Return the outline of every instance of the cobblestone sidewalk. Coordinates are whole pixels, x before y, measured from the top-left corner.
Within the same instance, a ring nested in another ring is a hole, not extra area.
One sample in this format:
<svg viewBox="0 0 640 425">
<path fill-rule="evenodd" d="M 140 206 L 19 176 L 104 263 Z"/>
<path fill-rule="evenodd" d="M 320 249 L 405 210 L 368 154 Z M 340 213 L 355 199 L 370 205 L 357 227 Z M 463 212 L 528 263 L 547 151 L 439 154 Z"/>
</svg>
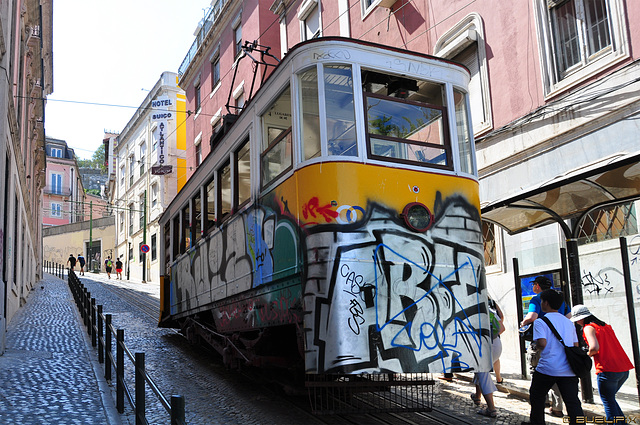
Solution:
<svg viewBox="0 0 640 425">
<path fill-rule="evenodd" d="M 9 324 L 6 337 L 6 351 L 0 358 L 0 423 L 21 425 L 64 424 L 100 424 L 117 425 L 121 424 L 107 385 L 101 375 L 94 372 L 95 354 L 87 349 L 87 335 L 80 326 L 77 311 L 66 282 L 46 273 L 43 279 L 28 296 L 26 305 L 22 307 Z"/>
</svg>

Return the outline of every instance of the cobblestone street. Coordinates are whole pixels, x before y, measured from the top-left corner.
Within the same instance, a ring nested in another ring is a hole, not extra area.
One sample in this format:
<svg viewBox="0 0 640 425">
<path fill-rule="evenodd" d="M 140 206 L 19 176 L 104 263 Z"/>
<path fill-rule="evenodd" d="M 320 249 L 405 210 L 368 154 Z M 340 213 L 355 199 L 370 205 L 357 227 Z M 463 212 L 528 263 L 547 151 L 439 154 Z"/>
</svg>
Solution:
<svg viewBox="0 0 640 425">
<path fill-rule="evenodd" d="M 96 353 L 80 323 L 79 316 L 66 282 L 48 275 L 29 296 L 26 305 L 10 324 L 5 355 L 0 357 L 0 379 L 8 384 L 2 388 L 11 389 L 0 394 L 0 422 L 20 424 L 135 424 L 135 418 L 127 402 L 124 415 L 119 415 L 115 410 L 113 385 L 104 381 Z M 104 305 L 104 313 L 112 313 L 114 326 L 125 330 L 125 341 L 131 352 L 145 352 L 147 370 L 166 397 L 177 394 L 185 396 L 187 424 L 258 424 L 369 423 L 389 423 L 386 415 L 321 416 L 315 417 L 291 404 L 306 405 L 305 397 L 290 399 L 280 393 L 250 380 L 239 372 L 225 370 L 218 356 L 204 349 L 192 346 L 174 330 L 158 328 L 153 308 L 159 304 L 159 284 L 107 279 L 106 275 L 87 274 L 80 279 L 99 305 Z M 516 424 L 528 419 L 529 407 L 527 396 L 529 382 L 504 372 L 505 382 L 494 395 L 499 417 L 492 419 L 479 416 L 470 396 L 474 390 L 470 374 L 457 374 L 451 383 L 436 379 L 434 390 L 434 409 L 463 423 Z M 169 424 L 169 417 L 153 394 L 147 389 L 147 418 L 150 424 Z M 640 416 L 636 394 L 619 393 L 621 405 L 626 414 Z M 586 416 L 603 415 L 603 409 L 596 394 L 596 404 L 583 404 Z M 562 424 L 564 419 L 546 416 L 547 424 Z M 127 382 L 133 383 L 132 366 L 128 364 Z M 432 423 L 427 415 L 418 423 Z"/>
</svg>

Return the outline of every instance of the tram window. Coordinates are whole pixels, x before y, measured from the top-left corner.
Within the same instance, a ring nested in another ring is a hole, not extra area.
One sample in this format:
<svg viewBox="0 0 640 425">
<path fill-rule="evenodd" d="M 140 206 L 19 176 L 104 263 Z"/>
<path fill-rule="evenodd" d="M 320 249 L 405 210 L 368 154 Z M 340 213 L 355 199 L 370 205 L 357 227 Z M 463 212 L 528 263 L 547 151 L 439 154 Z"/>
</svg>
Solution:
<svg viewBox="0 0 640 425">
<path fill-rule="evenodd" d="M 365 92 L 365 109 L 367 113 L 367 146 L 369 157 L 410 164 L 415 164 L 440 168 L 452 169 L 451 149 L 448 132 L 448 122 L 446 118 L 446 110 L 443 106 L 442 86 L 436 84 L 372 72 L 363 71 L 363 88 Z"/>
<path fill-rule="evenodd" d="M 466 94 L 454 89 L 454 98 L 456 122 L 458 142 L 458 147 L 460 163 L 460 171 L 470 174 L 473 174 L 473 161 L 471 141 L 471 129 L 469 123 L 467 105 L 467 98 Z"/>
<path fill-rule="evenodd" d="M 206 232 L 208 232 L 215 228 L 215 207 L 216 203 L 215 188 L 215 179 L 212 178 L 207 184 L 205 190 L 206 201 L 205 202 L 207 209 Z"/>
<path fill-rule="evenodd" d="M 302 107 L 302 132 L 303 154 L 303 159 L 308 160 L 317 157 L 321 155 L 319 115 L 318 78 L 316 68 L 312 68 L 300 75 L 301 85 L 300 100 Z"/>
<path fill-rule="evenodd" d="M 231 212 L 232 204 L 231 181 L 231 171 L 230 164 L 227 162 L 218 172 L 219 195 L 218 200 L 218 213 L 217 215 L 221 222 L 225 220 Z"/>
<path fill-rule="evenodd" d="M 181 242 L 181 248 L 180 252 L 181 254 L 187 251 L 191 246 L 191 242 L 192 242 L 191 238 L 190 215 L 190 211 L 189 204 L 183 208 L 182 217 L 183 222 L 182 224 L 183 238 Z"/>
<path fill-rule="evenodd" d="M 180 218 L 179 213 L 173 220 L 173 259 L 175 260 L 178 256 L 182 250 L 183 241 L 181 240 L 180 233 Z"/>
<path fill-rule="evenodd" d="M 193 244 L 195 245 L 200 239 L 202 235 L 202 227 L 201 223 L 202 215 L 202 210 L 201 197 L 199 192 L 193 199 L 192 205 L 193 207 L 192 231 L 193 236 L 194 240 Z"/>
<path fill-rule="evenodd" d="M 263 187 L 292 167 L 291 133 L 291 102 L 290 89 L 288 86 L 262 117 L 263 134 L 263 138 L 261 160 L 261 183 Z"/>
<path fill-rule="evenodd" d="M 355 115 L 354 110 L 353 83 L 352 72 L 350 66 L 325 66 L 324 71 L 324 85 L 326 112 L 328 151 L 328 155 L 354 156 L 358 155 L 356 140 Z"/>
<path fill-rule="evenodd" d="M 251 194 L 250 152 L 250 147 L 249 140 L 247 140 L 236 153 L 235 157 L 236 161 L 236 172 L 237 194 L 237 200 L 236 205 L 240 206 L 249 201 Z"/>
<path fill-rule="evenodd" d="M 170 223 L 169 221 L 165 224 L 164 229 L 164 245 L 165 263 L 165 267 L 168 269 L 171 263 L 171 238 Z"/>
</svg>

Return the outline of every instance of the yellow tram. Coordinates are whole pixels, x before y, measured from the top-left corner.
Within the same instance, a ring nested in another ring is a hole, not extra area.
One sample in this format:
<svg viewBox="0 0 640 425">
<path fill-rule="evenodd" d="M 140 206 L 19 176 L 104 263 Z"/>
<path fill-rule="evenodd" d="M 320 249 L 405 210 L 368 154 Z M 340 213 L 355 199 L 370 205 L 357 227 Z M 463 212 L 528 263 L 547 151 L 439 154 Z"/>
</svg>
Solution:
<svg viewBox="0 0 640 425">
<path fill-rule="evenodd" d="M 336 374 L 489 371 L 491 367 L 491 339 L 487 307 L 478 188 L 467 93 L 469 74 L 464 67 L 442 59 L 350 39 L 324 38 L 303 43 L 290 51 L 226 131 L 211 140 L 215 147 L 162 216 L 164 269 L 160 326 L 178 327 L 189 337 L 204 339 L 224 355 L 225 363 L 297 367 L 309 374 Z"/>
</svg>

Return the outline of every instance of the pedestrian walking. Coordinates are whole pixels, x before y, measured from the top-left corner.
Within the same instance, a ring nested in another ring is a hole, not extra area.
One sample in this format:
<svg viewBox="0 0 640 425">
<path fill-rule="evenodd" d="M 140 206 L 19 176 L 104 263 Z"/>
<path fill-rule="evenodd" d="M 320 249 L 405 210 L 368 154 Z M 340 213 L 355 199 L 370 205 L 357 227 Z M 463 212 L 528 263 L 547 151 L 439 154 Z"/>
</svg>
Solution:
<svg viewBox="0 0 640 425">
<path fill-rule="evenodd" d="M 572 321 L 583 327 L 583 336 L 589 348 L 587 354 L 593 357 L 595 365 L 598 389 L 604 408 L 607 421 L 624 421 L 624 415 L 615 398 L 617 392 L 628 378 L 629 372 L 634 367 L 622 347 L 611 326 L 593 315 L 585 305 L 575 305 L 572 310 Z"/>
<path fill-rule="evenodd" d="M 121 260 L 121 256 L 116 259 L 116 267 L 117 279 L 122 280 L 122 270 L 123 264 Z"/>
<path fill-rule="evenodd" d="M 68 266 L 69 264 L 69 268 L 72 272 L 73 271 L 77 261 L 73 254 L 70 254 L 70 256 L 67 261 Z"/>
<path fill-rule="evenodd" d="M 545 425 L 544 410 L 546 397 L 553 384 L 557 385 L 564 401 L 571 424 L 576 424 L 577 417 L 582 417 L 583 413 L 580 401 L 578 397 L 578 378 L 572 370 L 567 360 L 564 348 L 559 340 L 544 320 L 540 318 L 534 321 L 533 339 L 541 350 L 538 364 L 533 375 L 529 393 L 531 407 L 530 422 L 522 422 L 522 424 Z M 563 297 L 561 293 L 552 289 L 548 289 L 540 292 L 541 308 L 547 318 L 566 344 L 578 345 L 577 335 L 573 323 L 557 310 L 563 305 Z"/>
<path fill-rule="evenodd" d="M 541 310 L 541 302 L 540 295 L 542 291 L 552 288 L 552 283 L 550 279 L 544 276 L 538 276 L 534 279 L 532 291 L 536 294 L 530 301 L 528 312 L 519 327 L 522 327 L 534 322 L 536 319 L 544 317 L 545 313 Z M 555 385 L 551 388 L 550 401 L 551 405 L 548 412 L 552 416 L 563 417 L 563 400 L 558 387 Z M 527 349 L 527 357 L 529 361 L 530 374 L 533 374 L 540 358 L 540 350 L 534 340 Z M 572 316 L 564 301 L 558 311 L 558 312 L 568 318 Z"/>
<path fill-rule="evenodd" d="M 79 253 L 77 257 L 77 260 L 79 264 L 80 268 L 80 275 L 84 275 L 85 259 L 81 253 Z"/>
<path fill-rule="evenodd" d="M 489 296 L 488 301 L 489 312 L 491 324 L 493 369 L 496 377 L 496 383 L 501 384 L 505 381 L 501 376 L 500 362 L 500 358 L 502 351 L 502 344 L 500 336 L 506 329 L 504 325 L 504 315 L 498 304 Z"/>
<path fill-rule="evenodd" d="M 105 261 L 105 269 L 109 279 L 110 279 L 110 275 L 112 271 L 113 264 L 110 256 L 109 255 Z"/>
</svg>

